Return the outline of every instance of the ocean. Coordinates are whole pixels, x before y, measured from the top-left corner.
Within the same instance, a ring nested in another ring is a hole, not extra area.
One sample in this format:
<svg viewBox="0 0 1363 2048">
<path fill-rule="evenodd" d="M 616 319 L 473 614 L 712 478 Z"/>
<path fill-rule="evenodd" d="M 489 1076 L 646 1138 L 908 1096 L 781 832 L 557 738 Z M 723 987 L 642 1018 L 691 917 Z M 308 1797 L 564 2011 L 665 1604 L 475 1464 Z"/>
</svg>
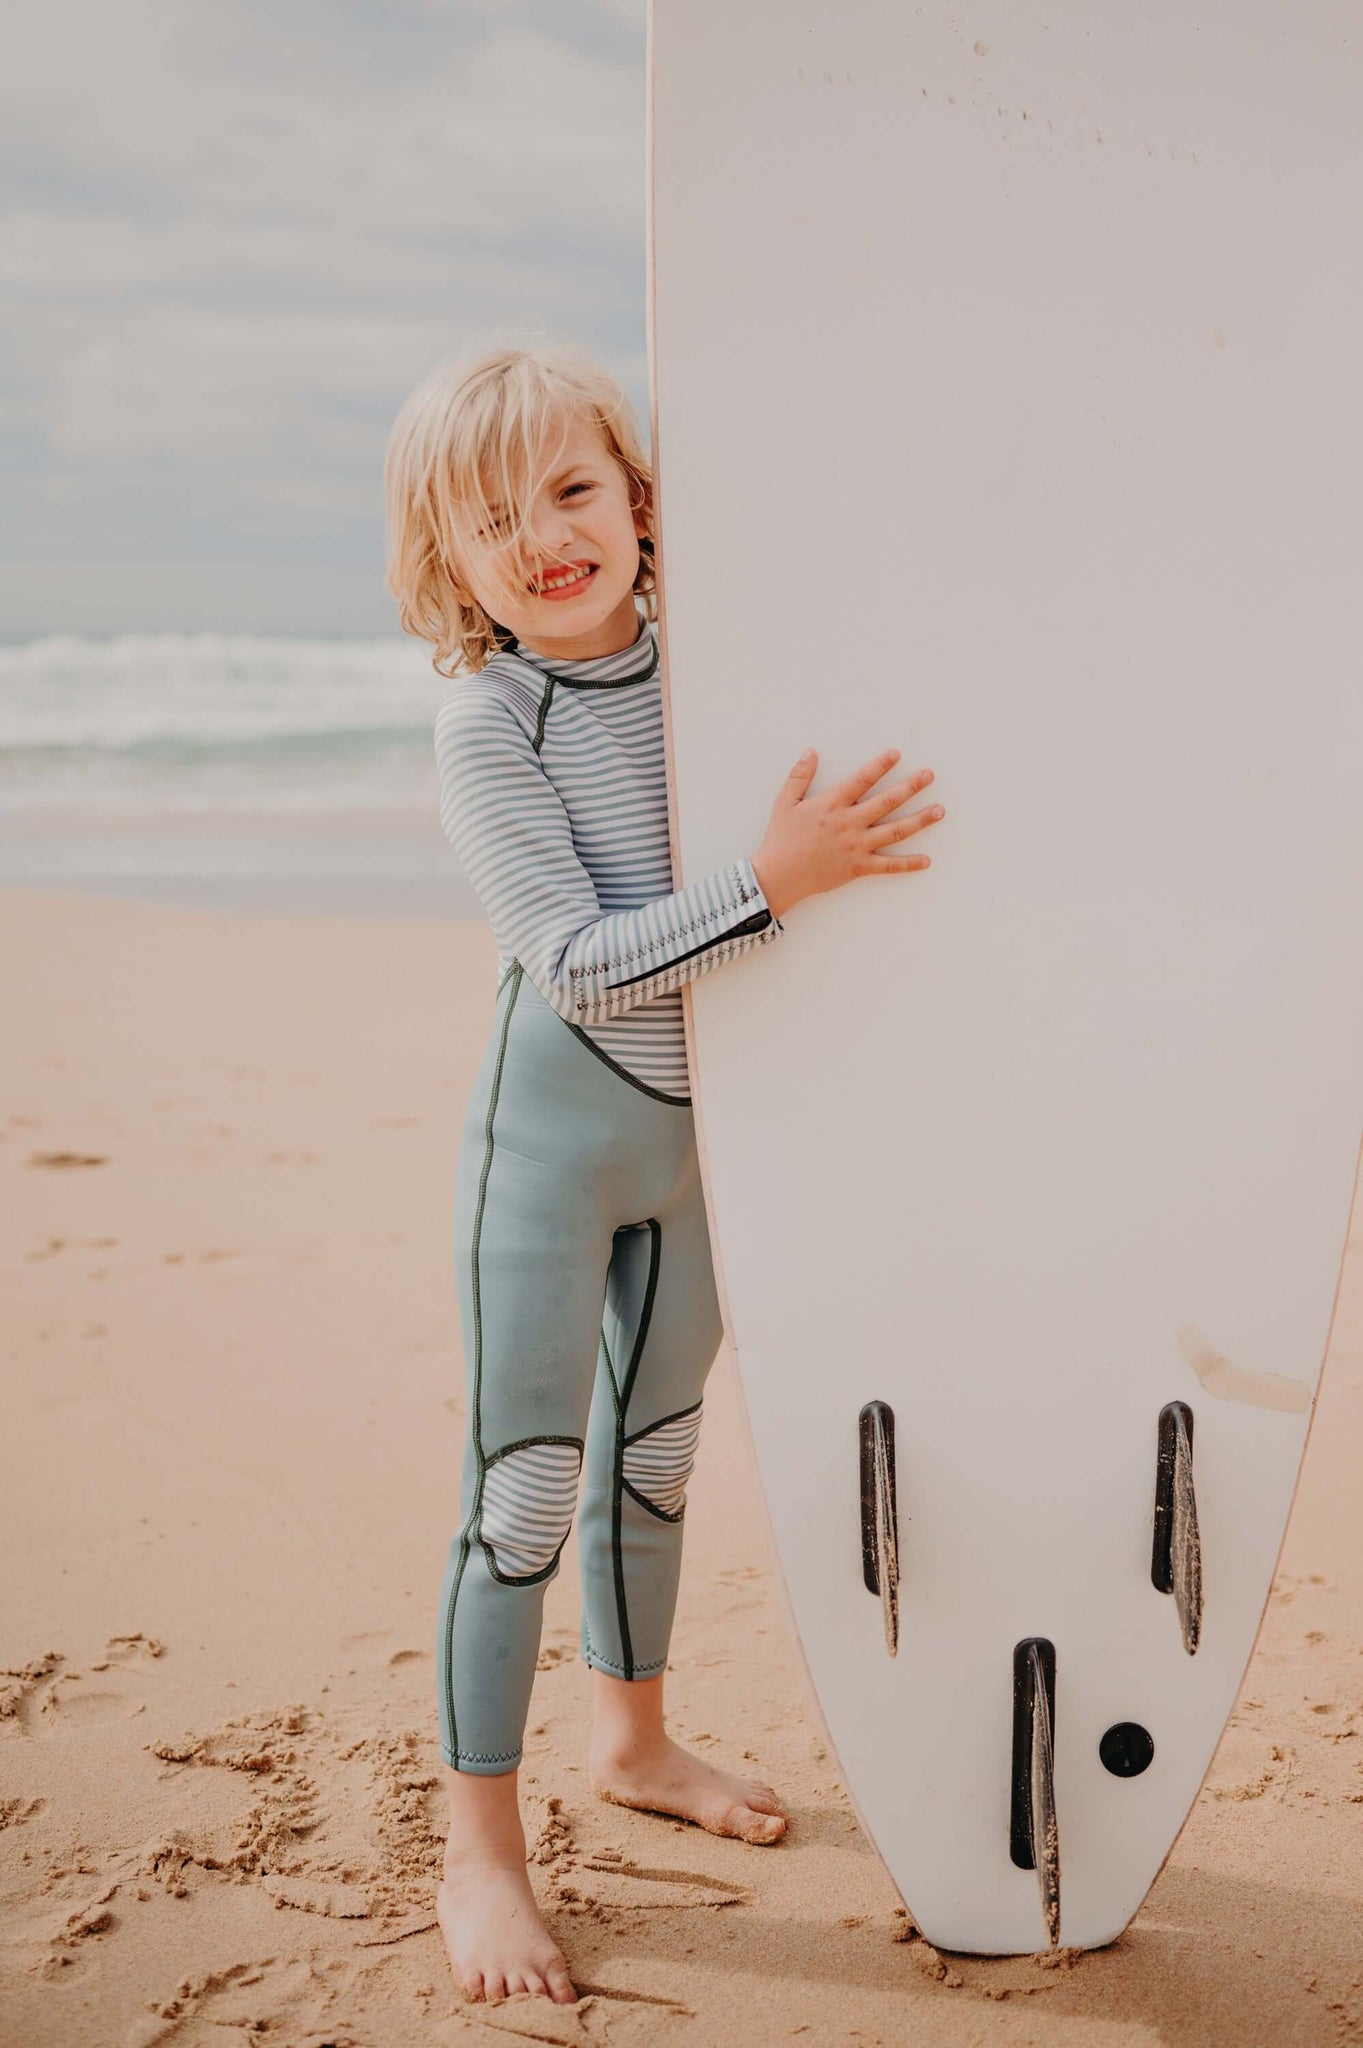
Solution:
<svg viewBox="0 0 1363 2048">
<path fill-rule="evenodd" d="M 0 649 L 0 885 L 106 893 L 264 913 L 477 917 L 479 908 L 439 827 L 432 730 L 438 704 L 459 685 L 434 673 L 426 646 L 403 638 L 344 640 L 164 634 L 93 639 L 55 635 Z"/>
</svg>

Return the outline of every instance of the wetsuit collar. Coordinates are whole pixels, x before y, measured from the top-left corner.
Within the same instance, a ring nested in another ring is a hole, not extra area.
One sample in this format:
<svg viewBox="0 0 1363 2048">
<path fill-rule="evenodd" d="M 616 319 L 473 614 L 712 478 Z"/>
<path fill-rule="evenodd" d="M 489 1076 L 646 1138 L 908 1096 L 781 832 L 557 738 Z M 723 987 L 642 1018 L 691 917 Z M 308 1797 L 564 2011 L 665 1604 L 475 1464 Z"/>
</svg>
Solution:
<svg viewBox="0 0 1363 2048">
<path fill-rule="evenodd" d="M 651 622 L 640 613 L 638 636 L 631 647 L 592 659 L 572 661 L 549 658 L 533 652 L 514 640 L 506 651 L 547 675 L 552 675 L 568 687 L 595 689 L 617 687 L 646 680 L 655 674 L 660 660 L 656 632 Z"/>
</svg>

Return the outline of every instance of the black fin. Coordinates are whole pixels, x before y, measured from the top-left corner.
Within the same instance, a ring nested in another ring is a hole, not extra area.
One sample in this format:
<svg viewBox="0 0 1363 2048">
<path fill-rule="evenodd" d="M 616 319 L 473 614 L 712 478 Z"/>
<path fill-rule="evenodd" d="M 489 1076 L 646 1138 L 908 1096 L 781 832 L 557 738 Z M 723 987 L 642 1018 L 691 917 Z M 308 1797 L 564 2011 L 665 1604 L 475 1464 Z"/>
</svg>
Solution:
<svg viewBox="0 0 1363 2048">
<path fill-rule="evenodd" d="M 1192 1459 L 1193 1417 L 1188 1404 L 1175 1400 L 1160 1412 L 1151 1578 L 1157 1589 L 1174 1597 L 1185 1650 L 1192 1656 L 1199 1646 L 1203 1611 L 1202 1561 Z"/>
<path fill-rule="evenodd" d="M 1060 1920 L 1060 1859 L 1054 1788 L 1055 1651 L 1049 1640 L 1031 1637 L 1018 1643 L 1014 1652 L 1014 1701 L 1012 1794 L 1010 1853 L 1015 1866 L 1036 1871 L 1048 1945 L 1053 1949 L 1058 1945 Z"/>
<path fill-rule="evenodd" d="M 899 1558 L 893 1410 L 884 1401 L 874 1400 L 862 1407 L 859 1420 L 862 1557 L 865 1588 L 881 1598 L 886 1645 L 889 1655 L 897 1655 Z"/>
</svg>

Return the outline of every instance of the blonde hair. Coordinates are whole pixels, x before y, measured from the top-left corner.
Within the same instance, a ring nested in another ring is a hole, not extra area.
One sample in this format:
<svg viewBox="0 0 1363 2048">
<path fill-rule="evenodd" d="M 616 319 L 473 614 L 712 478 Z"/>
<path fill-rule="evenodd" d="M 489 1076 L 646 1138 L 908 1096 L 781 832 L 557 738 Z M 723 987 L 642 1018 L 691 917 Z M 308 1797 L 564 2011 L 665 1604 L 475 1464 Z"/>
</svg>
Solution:
<svg viewBox="0 0 1363 2048">
<path fill-rule="evenodd" d="M 387 586 L 398 602 L 402 630 L 433 644 L 432 666 L 442 675 L 479 671 L 514 635 L 490 616 L 468 588 L 460 568 L 458 537 L 491 522 L 495 503 L 511 527 L 499 544 L 493 579 L 502 590 L 524 589 L 533 572 L 525 542 L 534 498 L 573 425 L 586 419 L 596 426 L 627 480 L 631 506 L 646 524 L 634 586 L 649 620 L 656 618 L 652 474 L 631 406 L 620 384 L 599 365 L 569 346 L 528 348 L 502 346 L 446 360 L 407 397 L 390 435 L 384 466 L 388 543 Z M 549 445 L 556 428 L 562 431 L 556 447 Z"/>
</svg>

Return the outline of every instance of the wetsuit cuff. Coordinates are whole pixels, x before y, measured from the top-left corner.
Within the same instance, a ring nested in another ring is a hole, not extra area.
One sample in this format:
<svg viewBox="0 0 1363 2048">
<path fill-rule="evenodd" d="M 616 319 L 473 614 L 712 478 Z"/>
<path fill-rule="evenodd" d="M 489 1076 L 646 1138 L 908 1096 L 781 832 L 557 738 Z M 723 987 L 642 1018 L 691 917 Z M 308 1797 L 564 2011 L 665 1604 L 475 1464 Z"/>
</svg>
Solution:
<svg viewBox="0 0 1363 2048">
<path fill-rule="evenodd" d="M 758 879 L 750 857 L 745 855 L 740 857 L 734 864 L 741 877 L 741 895 L 750 915 L 754 915 L 763 910 L 768 911 L 774 929 L 784 931 L 785 927 L 782 921 L 774 915 Z"/>
</svg>

